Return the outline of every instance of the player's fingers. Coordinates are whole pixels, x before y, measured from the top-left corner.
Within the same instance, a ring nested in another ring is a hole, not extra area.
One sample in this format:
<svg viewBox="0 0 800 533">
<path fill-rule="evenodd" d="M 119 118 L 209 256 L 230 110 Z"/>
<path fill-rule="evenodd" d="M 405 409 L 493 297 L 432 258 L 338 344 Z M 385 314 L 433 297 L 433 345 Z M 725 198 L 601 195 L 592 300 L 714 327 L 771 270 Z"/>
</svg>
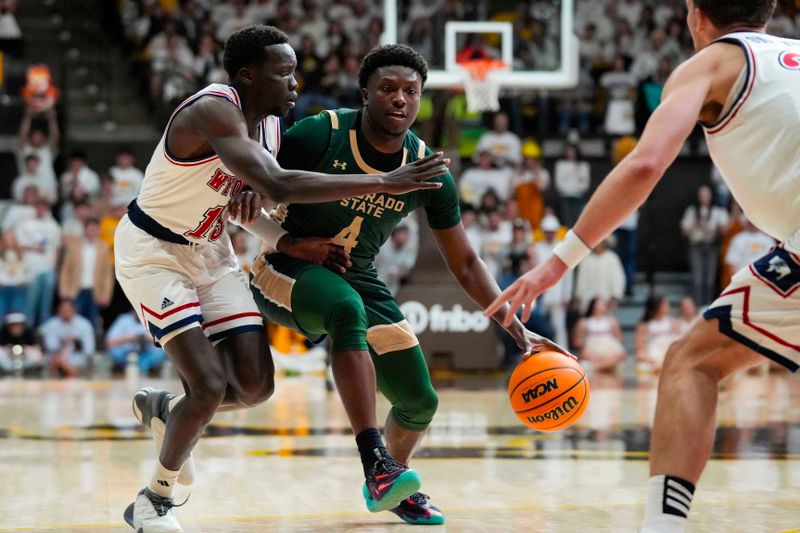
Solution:
<svg viewBox="0 0 800 533">
<path fill-rule="evenodd" d="M 335 262 L 330 260 L 326 260 L 323 264 L 328 269 L 338 273 L 343 274 L 346 272 L 345 268 L 341 265 Z"/>
<path fill-rule="evenodd" d="M 439 151 L 440 152 L 435 152 L 422 158 L 415 161 L 412 164 L 416 166 L 420 166 L 443 156 L 443 152 Z"/>
<path fill-rule="evenodd" d="M 435 167 L 417 175 L 416 178 L 418 180 L 428 180 L 432 178 L 446 174 L 449 170 L 446 166 L 440 166 L 439 167 Z"/>
<path fill-rule="evenodd" d="M 250 216 L 250 212 L 251 212 L 249 200 L 246 195 L 241 204 L 241 221 L 247 223 L 251 223 Z"/>
<path fill-rule="evenodd" d="M 433 160 L 421 165 L 418 165 L 415 170 L 418 172 L 422 172 L 444 166 L 445 168 L 449 165 L 451 160 L 448 158 L 444 158 L 442 159 L 437 159 Z"/>
<path fill-rule="evenodd" d="M 526 300 L 525 306 L 525 310 L 523 312 L 521 319 L 523 323 L 527 323 L 530 319 L 535 303 L 532 299 L 528 299 L 530 300 Z"/>
<path fill-rule="evenodd" d="M 419 190 L 438 189 L 442 187 L 442 182 L 438 182 L 418 181 L 414 186 L 414 190 Z"/>
<path fill-rule="evenodd" d="M 495 314 L 513 295 L 515 291 L 515 285 L 513 284 L 499 294 L 499 296 L 483 311 L 485 316 L 489 317 Z"/>
<path fill-rule="evenodd" d="M 229 208 L 229 214 L 230 218 L 235 219 L 237 216 L 239 212 L 239 204 L 235 199 L 230 201 L 228 206 Z"/>
</svg>

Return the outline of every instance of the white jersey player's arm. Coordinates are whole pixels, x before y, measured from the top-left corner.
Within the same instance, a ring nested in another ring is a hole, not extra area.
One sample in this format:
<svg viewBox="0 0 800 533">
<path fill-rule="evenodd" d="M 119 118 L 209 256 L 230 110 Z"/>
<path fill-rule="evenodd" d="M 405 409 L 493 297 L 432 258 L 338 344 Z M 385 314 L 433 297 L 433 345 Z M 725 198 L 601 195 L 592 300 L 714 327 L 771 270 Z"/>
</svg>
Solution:
<svg viewBox="0 0 800 533">
<path fill-rule="evenodd" d="M 593 195 L 574 228 L 571 247 L 566 254 L 558 252 L 523 276 L 504 291 L 484 312 L 488 317 L 499 310 L 507 301 L 511 304 L 503 324 L 511 324 L 518 309 L 523 308 L 522 322 L 526 322 L 530 317 L 534 300 L 543 292 L 557 283 L 568 270 L 567 261 L 573 266 L 594 247 L 602 241 L 645 201 L 666 170 L 676 158 L 695 126 L 709 99 L 720 62 L 729 55 L 726 47 L 712 45 L 685 62 L 672 73 L 665 86 L 661 103 L 651 116 L 636 148 L 612 170 Z"/>
<path fill-rule="evenodd" d="M 277 221 L 273 220 L 265 210 L 262 208 L 260 214 L 250 223 L 241 221 L 241 215 L 228 219 L 233 223 L 240 226 L 252 235 L 256 237 L 266 244 L 272 250 L 277 250 L 280 239 L 287 233 L 280 225 Z"/>
<path fill-rule="evenodd" d="M 238 108 L 219 98 L 203 98 L 180 112 L 173 121 L 173 133 L 178 122 L 191 135 L 199 135 L 207 141 L 226 166 L 255 190 L 278 203 L 315 203 L 333 201 L 354 196 L 379 192 L 401 194 L 420 189 L 435 189 L 441 187 L 441 183 L 426 181 L 448 171 L 445 165 L 450 162 L 438 153 L 408 164 L 388 173 L 376 175 L 352 174 L 335 175 L 296 170 L 288 170 L 281 168 L 276 159 L 258 143 L 249 138 L 244 117 Z"/>
</svg>

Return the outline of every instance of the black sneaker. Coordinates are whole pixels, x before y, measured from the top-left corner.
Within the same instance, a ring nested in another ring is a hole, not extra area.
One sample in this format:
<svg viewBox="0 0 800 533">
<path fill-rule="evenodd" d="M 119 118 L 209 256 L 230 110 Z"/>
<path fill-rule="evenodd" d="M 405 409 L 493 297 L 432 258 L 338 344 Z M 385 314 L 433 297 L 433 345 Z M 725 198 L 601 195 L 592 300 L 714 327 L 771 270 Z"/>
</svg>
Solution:
<svg viewBox="0 0 800 533">
<path fill-rule="evenodd" d="M 421 487 L 421 481 L 418 473 L 407 466 L 392 459 L 380 459 L 370 471 L 362 488 L 362 494 L 365 499 L 367 507 L 370 512 L 379 512 L 398 506 L 401 501 L 415 493 Z"/>
<path fill-rule="evenodd" d="M 416 492 L 409 497 L 400 502 L 398 506 L 389 510 L 398 516 L 407 523 L 418 525 L 440 525 L 445 523 L 445 517 L 441 510 L 430 502 L 430 497 L 420 492 Z"/>
</svg>

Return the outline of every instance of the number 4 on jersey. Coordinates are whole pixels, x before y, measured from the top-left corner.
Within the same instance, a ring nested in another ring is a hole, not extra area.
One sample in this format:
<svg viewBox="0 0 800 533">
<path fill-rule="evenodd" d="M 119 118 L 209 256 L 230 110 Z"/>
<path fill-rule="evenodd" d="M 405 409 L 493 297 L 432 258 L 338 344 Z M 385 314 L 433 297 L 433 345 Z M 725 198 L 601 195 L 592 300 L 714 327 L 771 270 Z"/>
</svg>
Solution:
<svg viewBox="0 0 800 533">
<path fill-rule="evenodd" d="M 341 230 L 333 239 L 334 244 L 342 246 L 348 254 L 358 245 L 357 239 L 362 227 L 363 217 L 357 216 L 353 219 L 350 225 Z"/>
</svg>

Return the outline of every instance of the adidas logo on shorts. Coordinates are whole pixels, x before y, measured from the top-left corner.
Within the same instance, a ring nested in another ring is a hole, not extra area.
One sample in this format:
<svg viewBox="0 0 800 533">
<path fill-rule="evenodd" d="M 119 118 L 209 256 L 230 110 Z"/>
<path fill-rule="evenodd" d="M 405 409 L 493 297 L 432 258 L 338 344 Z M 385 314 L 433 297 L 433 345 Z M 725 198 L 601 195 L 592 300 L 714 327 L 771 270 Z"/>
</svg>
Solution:
<svg viewBox="0 0 800 533">
<path fill-rule="evenodd" d="M 174 305 L 174 302 L 168 298 L 165 297 L 162 302 L 161 305 L 161 310 L 163 310 L 170 306 Z"/>
</svg>

